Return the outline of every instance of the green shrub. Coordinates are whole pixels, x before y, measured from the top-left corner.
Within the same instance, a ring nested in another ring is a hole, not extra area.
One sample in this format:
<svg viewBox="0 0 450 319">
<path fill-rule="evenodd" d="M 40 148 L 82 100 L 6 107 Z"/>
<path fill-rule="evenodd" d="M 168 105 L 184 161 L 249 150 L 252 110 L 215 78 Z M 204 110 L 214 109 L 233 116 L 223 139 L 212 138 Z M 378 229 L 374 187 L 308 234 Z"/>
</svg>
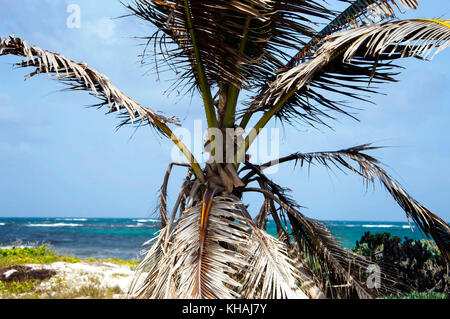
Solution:
<svg viewBox="0 0 450 319">
<path fill-rule="evenodd" d="M 450 280 L 447 271 L 447 264 L 434 242 L 430 240 L 413 240 L 405 237 L 403 241 L 398 237 L 389 235 L 391 233 L 381 233 L 371 234 L 367 232 L 362 236 L 361 240 L 356 242 L 356 247 L 352 248 L 354 252 L 364 256 L 371 261 L 381 266 L 383 270 L 389 272 L 390 276 L 395 278 L 398 284 L 393 284 L 395 288 L 399 288 L 410 293 L 422 292 L 424 293 L 431 292 L 449 294 Z"/>
<path fill-rule="evenodd" d="M 10 249 L 0 249 L 0 268 L 2 268 L 14 265 L 35 264 L 47 264 L 59 261 L 67 262 L 71 263 L 75 263 L 81 260 L 78 258 L 66 256 L 61 256 L 54 251 L 50 250 L 47 246 L 41 245 L 40 247 L 34 248 L 27 247 L 21 248 L 14 247 Z"/>
<path fill-rule="evenodd" d="M 448 299 L 448 295 L 444 294 L 445 293 L 427 292 L 411 292 L 400 296 L 395 296 L 393 295 L 385 296 L 379 299 Z"/>
<path fill-rule="evenodd" d="M 36 281 L 16 282 L 11 282 L 7 283 L 0 281 L 0 295 L 7 295 L 5 296 L 16 294 L 21 294 L 30 292 L 34 291 L 36 285 Z"/>
</svg>

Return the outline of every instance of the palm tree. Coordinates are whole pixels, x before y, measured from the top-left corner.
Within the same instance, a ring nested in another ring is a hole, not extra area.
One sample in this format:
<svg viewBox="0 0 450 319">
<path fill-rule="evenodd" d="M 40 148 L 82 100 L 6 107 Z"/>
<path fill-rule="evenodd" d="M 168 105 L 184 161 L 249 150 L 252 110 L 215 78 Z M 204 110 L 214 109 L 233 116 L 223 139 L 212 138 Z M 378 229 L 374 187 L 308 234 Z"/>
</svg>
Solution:
<svg viewBox="0 0 450 319">
<path fill-rule="evenodd" d="M 269 121 L 276 118 L 284 122 L 329 126 L 334 113 L 355 117 L 347 105 L 330 96 L 338 94 L 361 101 L 368 99 L 361 94 L 377 93 L 376 89 L 367 85 L 395 81 L 394 60 L 409 57 L 428 59 L 450 44 L 450 21 L 431 19 L 398 20 L 395 15 L 397 10 L 417 8 L 419 0 L 366 0 L 348 1 L 349 7 L 340 13 L 327 8 L 318 0 L 220 0 L 212 1 L 190 0 L 131 0 L 124 4 L 130 14 L 156 26 L 157 31 L 145 39 L 158 69 L 161 63 L 178 76 L 171 88 L 201 94 L 208 127 L 212 131 L 205 147 L 210 151 L 211 159 L 202 167 L 186 145 L 171 131 L 170 126 L 179 125 L 178 118 L 166 116 L 131 99 L 112 84 L 107 77 L 83 63 L 77 63 L 61 55 L 28 45 L 25 40 L 12 36 L 0 40 L 0 55 L 16 55 L 24 59 L 16 65 L 35 69 L 27 78 L 43 73 L 64 83 L 72 90 L 86 90 L 100 99 L 98 108 L 105 107 L 123 119 L 122 124 L 150 125 L 163 136 L 171 139 L 187 158 L 187 163 L 170 163 L 160 191 L 160 208 L 161 228 L 137 271 L 136 280 L 129 291 L 134 297 L 145 298 L 370 298 L 393 291 L 392 285 L 371 288 L 365 283 L 371 274 L 366 271 L 368 263 L 365 259 L 345 249 L 323 224 L 302 214 L 301 207 L 289 195 L 287 190 L 267 177 L 263 171 L 269 167 L 291 161 L 309 165 L 316 164 L 356 173 L 368 184 L 379 182 L 426 235 L 433 238 L 446 260 L 450 262 L 450 228 L 445 222 L 414 199 L 367 152 L 378 147 L 367 144 L 336 151 L 292 154 L 264 164 L 252 163 L 248 155 L 249 147 Z M 168 182 L 173 165 L 182 165 L 188 170 L 175 204 L 169 214 L 166 201 Z M 245 139 L 228 145 L 219 138 L 218 131 L 225 135 L 227 129 L 246 129 L 251 118 L 257 122 Z M 253 219 L 242 200 L 244 193 L 261 193 L 261 208 Z M 278 228 L 276 238 L 266 232 L 267 220 L 270 215 Z M 328 21 L 325 28 L 317 30 L 318 22 Z M 382 273 L 383 279 L 395 281 L 388 273 Z M 243 104 L 237 101 L 246 92 Z"/>
</svg>

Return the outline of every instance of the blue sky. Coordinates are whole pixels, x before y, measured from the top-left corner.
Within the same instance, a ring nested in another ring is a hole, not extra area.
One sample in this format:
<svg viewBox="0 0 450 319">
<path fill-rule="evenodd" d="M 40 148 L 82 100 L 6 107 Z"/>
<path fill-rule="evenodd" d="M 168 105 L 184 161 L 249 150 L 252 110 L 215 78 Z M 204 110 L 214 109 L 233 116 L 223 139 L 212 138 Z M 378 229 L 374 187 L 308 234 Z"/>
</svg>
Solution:
<svg viewBox="0 0 450 319">
<path fill-rule="evenodd" d="M 157 203 L 157 192 L 170 159 L 171 143 L 159 137 L 148 126 L 136 132 L 131 128 L 114 129 L 118 121 L 113 115 L 104 116 L 104 111 L 85 108 L 96 101 L 86 93 L 60 92 L 62 85 L 43 76 L 24 81 L 25 70 L 12 70 L 11 64 L 19 60 L 13 57 L 1 57 L 0 63 L 0 217 L 146 217 L 151 216 Z M 387 165 L 386 169 L 420 202 L 446 220 L 450 220 L 449 172 L 450 155 L 448 127 L 450 94 L 449 83 L 450 49 L 436 56 L 432 62 L 404 60 L 398 63 L 406 68 L 398 78 L 400 83 L 382 85 L 386 95 L 373 96 L 374 105 L 354 102 L 353 106 L 364 108 L 359 114 L 360 123 L 341 116 L 333 125 L 334 130 L 284 126 L 282 132 L 281 156 L 301 151 L 335 150 L 370 142 L 390 147 L 370 153 Z M 160 80 L 139 63 L 140 43 L 130 37 L 150 34 L 153 30 L 141 21 L 133 18 L 111 19 L 127 13 L 118 1 L 104 0 L 91 1 L 17 0 L 13 2 L 0 0 L 2 11 L 0 37 L 14 34 L 41 48 L 60 53 L 76 61 L 83 61 L 107 75 L 117 87 L 142 104 L 180 117 L 189 128 L 194 120 L 203 119 L 200 99 L 162 95 L 170 83 Z M 294 198 L 307 209 L 302 212 L 314 218 L 333 220 L 361 220 L 406 221 L 404 213 L 379 185 L 366 191 L 361 179 L 355 176 L 329 172 L 321 167 L 313 167 L 310 172 L 286 163 L 272 179 L 292 189 Z M 420 10 L 408 12 L 403 18 L 450 18 L 450 2 L 445 0 L 423 1 Z M 80 30 L 66 28 L 68 4 L 80 4 L 82 17 Z M 176 197 L 184 171 L 176 168 L 169 188 L 171 201 Z M 252 210 L 257 211 L 259 195 L 245 198 Z M 271 124 L 279 128 L 279 122 Z"/>
</svg>

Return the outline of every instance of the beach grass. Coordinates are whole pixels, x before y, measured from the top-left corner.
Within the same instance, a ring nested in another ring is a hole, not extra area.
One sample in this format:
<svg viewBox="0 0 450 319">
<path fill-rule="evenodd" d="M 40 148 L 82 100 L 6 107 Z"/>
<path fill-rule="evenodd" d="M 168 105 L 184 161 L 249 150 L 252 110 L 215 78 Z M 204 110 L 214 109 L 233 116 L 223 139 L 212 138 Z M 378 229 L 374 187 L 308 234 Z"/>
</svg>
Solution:
<svg viewBox="0 0 450 319">
<path fill-rule="evenodd" d="M 126 292 L 124 288 L 114 284 L 112 285 L 105 284 L 105 277 L 99 276 L 98 273 L 79 272 L 75 275 L 73 274 L 68 276 L 78 276 L 84 278 L 76 278 L 75 283 L 73 279 L 66 278 L 66 274 L 61 274 L 45 280 L 35 280 L 5 282 L 0 280 L 0 299 L 110 299 L 124 296 Z M 137 260 L 124 260 L 117 258 L 100 259 L 94 258 L 88 258 L 84 259 L 80 258 L 62 255 L 52 250 L 44 245 L 37 247 L 12 247 L 9 249 L 0 249 L 0 269 L 15 266 L 37 265 L 46 266 L 51 268 L 53 263 L 77 264 L 78 263 L 98 267 L 109 263 L 128 269 L 131 274 L 139 263 Z M 126 279 L 131 275 L 120 273 L 111 273 L 111 278 L 119 279 L 122 278 Z"/>
<path fill-rule="evenodd" d="M 55 280 L 50 280 L 48 286 L 42 287 L 40 281 L 36 280 L 21 282 L 13 282 L 5 283 L 0 280 L 0 299 L 112 299 L 116 296 L 125 294 L 124 292 L 119 286 L 109 287 L 102 286 L 97 277 L 89 277 L 89 282 L 76 288 L 70 285 L 62 278 L 58 278 Z"/>
<path fill-rule="evenodd" d="M 80 262 L 80 258 L 66 256 L 62 256 L 47 247 L 43 245 L 37 248 L 25 247 L 13 247 L 10 249 L 0 249 L 0 268 L 2 268 L 14 265 L 37 264 L 48 264 L 59 261 L 64 262 L 73 263 Z"/>
<path fill-rule="evenodd" d="M 50 264 L 56 262 L 78 263 L 79 262 L 107 262 L 121 265 L 125 265 L 135 268 L 140 262 L 136 260 L 124 260 L 117 258 L 100 259 L 92 258 L 81 259 L 80 258 L 61 255 L 44 245 L 42 245 L 34 248 L 32 247 L 13 247 L 10 249 L 0 249 L 0 268 L 2 268 L 14 265 L 37 264 Z"/>
</svg>

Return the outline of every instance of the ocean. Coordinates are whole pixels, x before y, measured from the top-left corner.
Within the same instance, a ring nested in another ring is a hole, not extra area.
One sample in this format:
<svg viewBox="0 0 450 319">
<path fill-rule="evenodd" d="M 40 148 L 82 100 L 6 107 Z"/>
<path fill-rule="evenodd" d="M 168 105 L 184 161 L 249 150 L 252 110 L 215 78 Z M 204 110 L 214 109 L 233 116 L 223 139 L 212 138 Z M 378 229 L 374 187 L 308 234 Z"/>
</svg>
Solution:
<svg viewBox="0 0 450 319">
<path fill-rule="evenodd" d="M 76 218 L 0 218 L 0 248 L 46 244 L 59 253 L 70 256 L 82 258 L 92 257 L 97 258 L 118 258 L 126 260 L 138 259 L 142 258 L 143 243 L 153 237 L 158 230 L 159 220 L 147 218 L 138 219 Z M 323 221 L 335 235 L 339 237 L 345 247 L 350 248 L 355 246 L 355 242 L 360 239 L 363 234 L 368 231 L 372 233 L 383 232 L 389 232 L 393 235 L 403 238 L 426 239 L 425 235 L 413 224 L 411 229 L 409 223 L 397 222 L 340 221 Z M 276 233 L 275 223 L 269 219 L 268 226 L 268 232 L 272 235 Z"/>
</svg>

